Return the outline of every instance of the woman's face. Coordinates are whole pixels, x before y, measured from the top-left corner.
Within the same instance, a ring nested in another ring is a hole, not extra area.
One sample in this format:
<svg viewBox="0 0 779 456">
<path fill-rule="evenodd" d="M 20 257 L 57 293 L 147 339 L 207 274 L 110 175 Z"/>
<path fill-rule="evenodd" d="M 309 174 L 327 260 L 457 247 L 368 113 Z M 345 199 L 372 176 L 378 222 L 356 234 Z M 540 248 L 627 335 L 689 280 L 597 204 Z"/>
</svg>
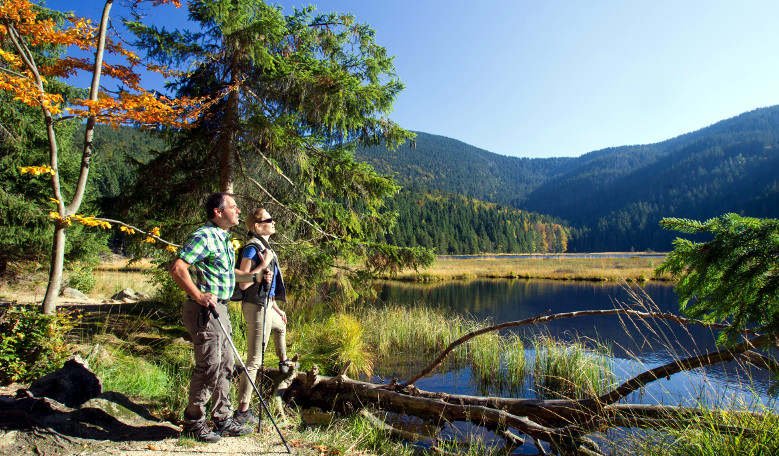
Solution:
<svg viewBox="0 0 779 456">
<path fill-rule="evenodd" d="M 269 236 L 275 233 L 275 222 L 267 211 L 263 210 L 259 219 L 255 224 L 255 232 L 259 235 L 265 236 Z"/>
</svg>

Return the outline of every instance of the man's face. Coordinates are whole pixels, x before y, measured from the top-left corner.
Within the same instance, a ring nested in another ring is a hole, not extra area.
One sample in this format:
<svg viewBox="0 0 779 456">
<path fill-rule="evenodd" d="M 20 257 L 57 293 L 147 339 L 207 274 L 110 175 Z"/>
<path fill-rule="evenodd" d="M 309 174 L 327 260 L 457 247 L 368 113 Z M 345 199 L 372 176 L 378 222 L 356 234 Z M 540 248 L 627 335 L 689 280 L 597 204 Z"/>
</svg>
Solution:
<svg viewBox="0 0 779 456">
<path fill-rule="evenodd" d="M 221 210 L 217 209 L 215 212 L 215 217 L 214 221 L 216 225 L 224 229 L 226 229 L 238 225 L 239 221 L 240 208 L 239 210 L 233 197 L 229 196 L 225 196 L 225 209 Z"/>
</svg>

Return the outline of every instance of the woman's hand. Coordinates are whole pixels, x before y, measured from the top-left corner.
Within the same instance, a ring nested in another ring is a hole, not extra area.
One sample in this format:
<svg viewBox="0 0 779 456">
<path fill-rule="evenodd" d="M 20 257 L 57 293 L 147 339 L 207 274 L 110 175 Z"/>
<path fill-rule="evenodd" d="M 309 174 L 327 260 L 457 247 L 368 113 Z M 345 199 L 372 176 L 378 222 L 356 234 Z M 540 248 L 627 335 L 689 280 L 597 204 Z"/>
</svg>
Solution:
<svg viewBox="0 0 779 456">
<path fill-rule="evenodd" d="M 273 275 L 271 270 L 267 268 L 263 270 L 262 276 L 262 280 L 263 280 L 269 285 L 272 283 Z"/>
<path fill-rule="evenodd" d="M 280 309 L 276 308 L 278 309 L 276 309 L 285 324 L 287 323 L 287 317 L 284 311 Z"/>
</svg>

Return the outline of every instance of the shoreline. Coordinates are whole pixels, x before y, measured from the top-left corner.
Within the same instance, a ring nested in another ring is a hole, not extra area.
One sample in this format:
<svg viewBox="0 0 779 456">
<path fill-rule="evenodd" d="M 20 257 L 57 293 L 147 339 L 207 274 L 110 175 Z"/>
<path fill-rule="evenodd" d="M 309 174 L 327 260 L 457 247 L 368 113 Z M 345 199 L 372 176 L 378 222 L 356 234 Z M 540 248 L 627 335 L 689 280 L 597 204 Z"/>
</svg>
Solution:
<svg viewBox="0 0 779 456">
<path fill-rule="evenodd" d="M 642 283 L 650 281 L 674 282 L 670 274 L 656 275 L 655 270 L 665 259 L 665 253 L 643 252 L 608 252 L 610 253 L 533 254 L 449 255 L 436 257 L 436 261 L 430 268 L 416 272 L 412 269 L 403 270 L 393 276 L 385 275 L 381 279 L 411 282 L 426 282 L 488 278 L 489 279 L 534 279 L 592 281 L 602 282 L 611 281 L 626 281 Z"/>
</svg>

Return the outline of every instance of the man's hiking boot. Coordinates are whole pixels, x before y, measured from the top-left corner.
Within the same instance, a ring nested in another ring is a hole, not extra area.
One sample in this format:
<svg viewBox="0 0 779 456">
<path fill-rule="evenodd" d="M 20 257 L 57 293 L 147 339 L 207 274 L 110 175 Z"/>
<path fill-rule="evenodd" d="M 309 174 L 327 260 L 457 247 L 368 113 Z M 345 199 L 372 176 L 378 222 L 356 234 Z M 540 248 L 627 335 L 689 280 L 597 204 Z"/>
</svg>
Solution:
<svg viewBox="0 0 779 456">
<path fill-rule="evenodd" d="M 250 434 L 254 431 L 251 427 L 241 424 L 234 418 L 229 418 L 222 421 L 215 422 L 214 427 L 214 432 L 221 436 L 242 436 Z"/>
<path fill-rule="evenodd" d="M 238 424 L 245 425 L 258 425 L 259 421 L 258 417 L 254 415 L 250 409 L 249 409 L 244 412 L 236 411 L 234 413 L 234 419 Z"/>
<path fill-rule="evenodd" d="M 190 437 L 200 442 L 215 443 L 221 439 L 220 435 L 212 431 L 205 421 L 202 421 L 183 425 L 182 436 Z"/>
</svg>

